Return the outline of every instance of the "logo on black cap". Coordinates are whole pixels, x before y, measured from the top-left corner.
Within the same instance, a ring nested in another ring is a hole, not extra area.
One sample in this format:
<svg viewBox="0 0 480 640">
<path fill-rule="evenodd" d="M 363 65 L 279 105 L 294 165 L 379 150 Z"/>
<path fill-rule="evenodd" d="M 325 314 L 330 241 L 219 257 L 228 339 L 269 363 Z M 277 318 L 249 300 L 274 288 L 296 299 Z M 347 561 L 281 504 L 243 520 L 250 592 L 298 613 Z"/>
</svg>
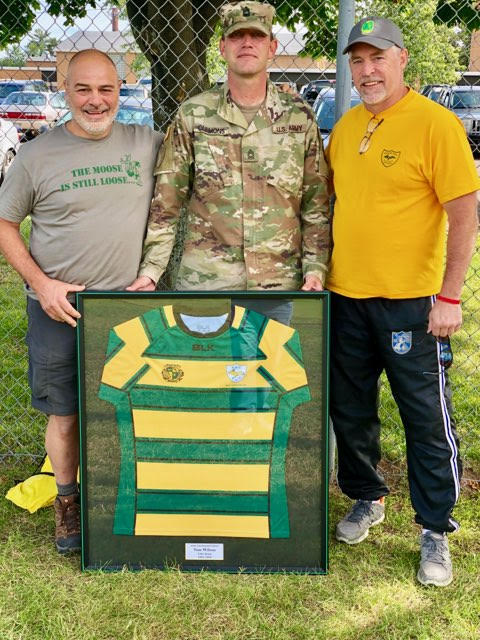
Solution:
<svg viewBox="0 0 480 640">
<path fill-rule="evenodd" d="M 375 24 L 373 20 L 367 20 L 361 27 L 361 33 L 363 34 L 367 34 L 372 32 Z"/>
</svg>

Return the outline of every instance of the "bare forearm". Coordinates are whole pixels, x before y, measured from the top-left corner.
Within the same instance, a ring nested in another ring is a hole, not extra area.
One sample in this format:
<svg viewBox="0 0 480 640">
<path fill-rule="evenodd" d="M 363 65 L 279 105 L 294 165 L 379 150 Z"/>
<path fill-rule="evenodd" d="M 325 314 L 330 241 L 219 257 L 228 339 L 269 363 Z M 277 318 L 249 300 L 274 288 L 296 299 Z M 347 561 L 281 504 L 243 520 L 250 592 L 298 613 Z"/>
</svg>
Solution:
<svg viewBox="0 0 480 640">
<path fill-rule="evenodd" d="M 35 292 L 43 309 L 52 319 L 62 322 L 66 322 L 72 326 L 76 326 L 76 320 L 80 315 L 67 299 L 68 293 L 84 290 L 84 285 L 74 285 L 50 278 L 44 273 L 31 257 L 21 237 L 18 224 L 0 219 L 0 250 L 11 265 Z"/>
<path fill-rule="evenodd" d="M 462 306 L 451 302 L 460 299 L 466 272 L 470 263 L 476 239 L 478 228 L 476 209 L 476 193 L 472 193 L 443 204 L 448 216 L 449 226 L 447 245 L 447 260 L 445 272 L 440 294 L 451 301 L 437 299 L 429 315 L 428 331 L 435 336 L 445 337 L 451 335 L 460 329 L 462 322 Z"/>
<path fill-rule="evenodd" d="M 9 264 L 13 267 L 28 284 L 31 288 L 35 290 L 45 284 L 47 277 L 31 257 L 24 243 L 19 231 L 19 225 L 15 223 L 0 219 L 0 250 Z"/>
<path fill-rule="evenodd" d="M 447 243 L 447 254 L 446 267 L 442 287 L 440 292 L 443 296 L 456 299 L 460 299 L 466 273 L 471 260 L 476 241 L 478 229 L 478 222 L 476 210 L 476 194 L 472 193 L 444 205 L 448 215 L 449 227 Z"/>
</svg>

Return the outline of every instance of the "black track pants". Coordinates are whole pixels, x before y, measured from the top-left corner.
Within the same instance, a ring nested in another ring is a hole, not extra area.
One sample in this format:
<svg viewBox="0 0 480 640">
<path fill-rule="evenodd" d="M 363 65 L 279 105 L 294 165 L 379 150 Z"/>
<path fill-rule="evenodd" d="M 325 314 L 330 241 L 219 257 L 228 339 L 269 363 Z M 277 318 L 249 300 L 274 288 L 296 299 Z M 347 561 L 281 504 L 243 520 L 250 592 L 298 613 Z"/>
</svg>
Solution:
<svg viewBox="0 0 480 640">
<path fill-rule="evenodd" d="M 437 532 L 453 531 L 459 526 L 450 516 L 458 497 L 462 467 L 458 451 L 458 440 L 452 415 L 449 384 L 445 371 L 439 360 L 440 346 L 435 338 L 426 332 L 428 317 L 433 301 L 431 297 L 397 300 L 380 298 L 352 299 L 333 293 L 331 297 L 331 412 L 338 448 L 338 481 L 343 492 L 353 499 L 373 500 L 388 494 L 388 488 L 376 468 L 380 458 L 380 426 L 377 409 L 377 386 L 380 373 L 385 370 L 405 428 L 409 486 L 416 522 Z"/>
</svg>

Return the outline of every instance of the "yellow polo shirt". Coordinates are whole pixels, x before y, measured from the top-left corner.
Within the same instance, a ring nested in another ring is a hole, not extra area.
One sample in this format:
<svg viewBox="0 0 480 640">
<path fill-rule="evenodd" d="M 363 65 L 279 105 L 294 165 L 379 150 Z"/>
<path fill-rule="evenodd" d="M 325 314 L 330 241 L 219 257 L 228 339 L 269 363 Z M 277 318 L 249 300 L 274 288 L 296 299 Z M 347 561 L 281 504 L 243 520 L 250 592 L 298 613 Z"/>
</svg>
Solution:
<svg viewBox="0 0 480 640">
<path fill-rule="evenodd" d="M 410 89 L 401 100 L 376 116 L 384 121 L 373 133 L 368 151 L 360 155 L 359 146 L 372 115 L 362 103 L 348 111 L 334 127 L 327 151 L 327 157 L 331 166 L 336 197 L 333 221 L 333 255 L 326 287 L 333 291 L 352 298 L 382 297 L 391 298 L 421 297 L 438 293 L 442 284 L 445 247 L 446 214 L 441 204 L 480 189 L 480 182 L 463 126 L 452 112 Z"/>
</svg>

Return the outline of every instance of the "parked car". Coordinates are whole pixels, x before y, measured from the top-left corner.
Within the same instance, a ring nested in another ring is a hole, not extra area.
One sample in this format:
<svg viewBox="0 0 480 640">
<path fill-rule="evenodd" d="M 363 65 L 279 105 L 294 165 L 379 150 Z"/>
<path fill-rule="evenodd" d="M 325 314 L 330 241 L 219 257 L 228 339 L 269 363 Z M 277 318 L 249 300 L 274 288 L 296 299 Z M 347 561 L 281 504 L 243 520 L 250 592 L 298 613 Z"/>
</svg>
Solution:
<svg viewBox="0 0 480 640">
<path fill-rule="evenodd" d="M 154 124 L 153 120 L 151 99 L 144 99 L 144 106 L 139 106 L 135 98 L 128 98 L 121 102 L 115 119 L 124 124 L 136 124 L 148 126 L 152 129 Z M 67 123 L 71 118 L 71 113 L 67 112 L 56 123 L 58 126 Z"/>
<path fill-rule="evenodd" d="M 149 97 L 148 89 L 145 85 L 141 84 L 122 84 L 120 87 L 120 97 L 129 97 L 136 98 L 140 104 L 144 101 L 143 100 Z"/>
<path fill-rule="evenodd" d="M 317 122 L 323 141 L 324 147 L 326 147 L 328 143 L 330 134 L 335 123 L 335 95 L 329 94 L 330 95 L 325 95 L 319 106 L 316 115 Z M 361 99 L 358 93 L 355 89 L 352 89 L 350 108 L 360 103 Z"/>
<path fill-rule="evenodd" d="M 323 86 L 325 87 L 320 87 L 316 98 L 312 105 L 312 109 L 316 115 L 323 101 L 324 97 L 335 97 L 335 88 L 327 86 Z"/>
<path fill-rule="evenodd" d="M 300 95 L 306 102 L 312 106 L 315 101 L 321 88 L 328 87 L 333 88 L 333 83 L 326 79 L 312 81 L 301 87 L 300 91 Z"/>
<path fill-rule="evenodd" d="M 443 89 L 449 86 L 445 84 L 429 84 L 422 87 L 420 91 L 421 94 L 436 102 L 438 102 L 440 96 Z"/>
<path fill-rule="evenodd" d="M 471 147 L 474 154 L 480 153 L 480 87 L 476 86 L 447 86 L 442 90 L 438 100 L 438 103 L 453 111 L 461 120 L 465 128 L 469 141 Z"/>
<path fill-rule="evenodd" d="M 11 121 L 17 128 L 23 132 L 25 139 L 30 139 L 42 132 L 53 126 L 58 119 L 68 110 L 65 100 L 63 92 L 49 93 L 31 92 L 23 91 L 10 93 L 5 102 L 0 105 L 0 116 Z"/>
<path fill-rule="evenodd" d="M 4 119 L 0 119 L 0 184 L 2 183 L 9 168 L 14 159 L 20 145 L 20 137 L 16 128 L 12 123 Z"/>
<path fill-rule="evenodd" d="M 48 85 L 44 81 L 38 80 L 12 80 L 8 81 L 0 81 L 0 105 L 10 93 L 21 91 L 33 91 L 48 92 L 49 90 Z"/>
</svg>

